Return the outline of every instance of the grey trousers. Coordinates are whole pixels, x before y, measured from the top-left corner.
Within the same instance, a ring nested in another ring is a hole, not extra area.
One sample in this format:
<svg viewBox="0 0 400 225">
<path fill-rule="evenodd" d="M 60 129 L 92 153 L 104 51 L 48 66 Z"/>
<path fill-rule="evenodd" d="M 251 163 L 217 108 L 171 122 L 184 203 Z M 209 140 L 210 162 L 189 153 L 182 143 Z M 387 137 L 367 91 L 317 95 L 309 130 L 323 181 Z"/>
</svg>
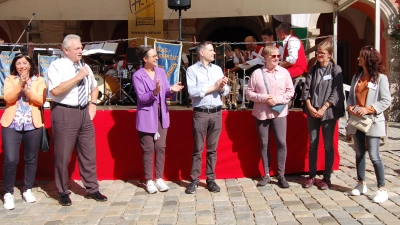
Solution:
<svg viewBox="0 0 400 225">
<path fill-rule="evenodd" d="M 217 158 L 217 154 L 216 150 L 218 143 L 219 138 L 222 128 L 222 111 L 214 113 L 200 112 L 193 111 L 193 126 L 194 148 L 192 156 L 192 160 L 191 177 L 192 181 L 198 181 L 201 173 L 202 163 L 202 154 L 204 146 L 204 141 L 206 140 L 207 155 L 206 166 L 206 174 L 207 180 L 214 180 L 216 177 L 215 172 L 215 167 Z"/>
<path fill-rule="evenodd" d="M 276 153 L 278 169 L 278 176 L 283 177 L 285 172 L 285 167 L 287 151 L 286 146 L 287 117 L 278 117 L 273 119 L 259 120 L 255 118 L 257 129 L 259 135 L 261 155 L 265 175 L 269 175 L 269 166 L 270 162 L 269 153 L 270 152 L 269 147 L 269 133 L 270 127 L 274 134 L 277 150 L 276 148 Z"/>
<path fill-rule="evenodd" d="M 96 167 L 96 158 L 95 135 L 94 125 L 90 119 L 88 108 L 81 110 L 52 105 L 51 115 L 52 121 L 52 126 L 54 149 L 55 171 L 55 178 L 56 186 L 60 194 L 71 194 L 67 187 L 69 178 L 68 172 L 68 168 L 72 152 L 76 146 L 81 179 L 89 195 L 99 190 L 99 185 L 97 180 Z"/>
<path fill-rule="evenodd" d="M 153 160 L 154 150 L 156 153 L 156 179 L 163 177 L 165 158 L 166 138 L 168 129 L 163 129 L 159 119 L 158 127 L 158 131 L 160 135 L 159 139 L 155 141 L 154 138 L 154 133 L 147 133 L 138 131 L 139 138 L 140 142 L 143 152 L 143 161 L 144 173 L 146 181 L 153 179 Z"/>
</svg>

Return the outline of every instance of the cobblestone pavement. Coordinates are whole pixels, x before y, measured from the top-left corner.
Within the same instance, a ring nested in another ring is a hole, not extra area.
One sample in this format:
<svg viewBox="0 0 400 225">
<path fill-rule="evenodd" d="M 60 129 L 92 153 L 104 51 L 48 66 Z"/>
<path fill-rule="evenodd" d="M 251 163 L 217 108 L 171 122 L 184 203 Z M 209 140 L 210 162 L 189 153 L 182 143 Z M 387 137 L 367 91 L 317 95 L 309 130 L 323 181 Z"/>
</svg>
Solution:
<svg viewBox="0 0 400 225">
<path fill-rule="evenodd" d="M 221 189 L 221 193 L 211 193 L 205 190 L 205 180 L 194 195 L 188 195 L 183 192 L 188 185 L 188 181 L 172 182 L 167 182 L 171 189 L 167 192 L 148 195 L 144 189 L 144 185 L 138 181 L 131 181 L 113 180 L 100 181 L 101 192 L 108 196 L 108 202 L 97 202 L 93 200 L 84 198 L 85 192 L 80 181 L 71 181 L 70 188 L 73 192 L 71 196 L 74 205 L 67 207 L 63 207 L 58 204 L 57 193 L 54 181 L 37 181 L 33 190 L 38 202 L 31 204 L 25 203 L 20 196 L 22 185 L 18 182 L 15 193 L 16 205 L 14 210 L 5 210 L 1 206 L 0 213 L 0 224 L 150 224 L 248 224 L 342 224 L 346 225 L 361 224 L 400 224 L 400 181 L 399 177 L 400 169 L 400 150 L 397 143 L 400 138 L 400 123 L 389 123 L 389 137 L 384 145 L 386 149 L 380 153 L 385 165 L 386 182 L 389 193 L 389 200 L 382 204 L 373 203 L 371 199 L 377 189 L 372 165 L 368 159 L 367 172 L 367 185 L 369 189 L 367 194 L 362 196 L 349 196 L 349 191 L 356 185 L 355 158 L 354 151 L 343 135 L 340 136 L 339 147 L 341 157 L 340 170 L 334 172 L 332 179 L 333 186 L 331 190 L 321 191 L 315 186 L 309 189 L 303 189 L 301 185 L 307 177 L 301 175 L 286 176 L 290 184 L 290 189 L 281 189 L 276 185 L 276 181 L 264 187 L 256 187 L 257 180 L 246 178 L 238 179 L 216 180 Z M 318 183 L 322 179 L 318 176 Z M 0 189 L 3 190 L 1 182 Z"/>
</svg>

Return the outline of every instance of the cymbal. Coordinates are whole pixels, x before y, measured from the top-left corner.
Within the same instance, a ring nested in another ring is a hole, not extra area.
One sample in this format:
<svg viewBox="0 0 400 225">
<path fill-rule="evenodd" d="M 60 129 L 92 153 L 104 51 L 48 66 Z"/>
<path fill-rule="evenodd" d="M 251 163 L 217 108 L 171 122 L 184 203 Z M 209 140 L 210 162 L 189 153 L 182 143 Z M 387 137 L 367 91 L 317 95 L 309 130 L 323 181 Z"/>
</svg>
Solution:
<svg viewBox="0 0 400 225">
<path fill-rule="evenodd" d="M 122 55 L 117 55 L 115 59 L 117 61 L 125 60 L 125 57 Z"/>
<path fill-rule="evenodd" d="M 88 57 L 86 58 L 88 59 L 95 64 L 101 66 L 103 66 L 103 64 L 102 64 L 96 60 Z"/>
<path fill-rule="evenodd" d="M 108 61 L 114 61 L 115 56 L 114 58 L 114 56 L 116 55 L 102 55 L 99 57 L 103 60 Z"/>
</svg>

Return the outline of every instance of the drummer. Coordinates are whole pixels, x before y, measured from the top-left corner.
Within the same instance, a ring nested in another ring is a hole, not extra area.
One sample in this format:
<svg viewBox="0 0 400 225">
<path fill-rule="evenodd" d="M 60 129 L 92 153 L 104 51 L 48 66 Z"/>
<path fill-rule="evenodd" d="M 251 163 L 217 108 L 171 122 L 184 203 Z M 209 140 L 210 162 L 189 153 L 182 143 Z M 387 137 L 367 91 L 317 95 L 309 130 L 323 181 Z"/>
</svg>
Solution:
<svg viewBox="0 0 400 225">
<path fill-rule="evenodd" d="M 123 61 L 118 61 L 109 66 L 106 66 L 107 71 L 106 74 L 106 75 L 111 76 L 117 77 L 118 75 L 118 71 L 121 71 L 123 68 Z"/>
<path fill-rule="evenodd" d="M 126 77 L 126 73 L 123 73 L 124 69 L 125 69 L 124 64 L 124 59 L 122 56 L 122 60 L 115 60 L 113 64 L 109 66 L 106 66 L 106 68 L 107 72 L 105 74 L 109 76 L 119 77 L 121 76 L 123 78 L 129 78 L 127 77 Z M 120 74 L 117 73 L 119 72 Z"/>
</svg>

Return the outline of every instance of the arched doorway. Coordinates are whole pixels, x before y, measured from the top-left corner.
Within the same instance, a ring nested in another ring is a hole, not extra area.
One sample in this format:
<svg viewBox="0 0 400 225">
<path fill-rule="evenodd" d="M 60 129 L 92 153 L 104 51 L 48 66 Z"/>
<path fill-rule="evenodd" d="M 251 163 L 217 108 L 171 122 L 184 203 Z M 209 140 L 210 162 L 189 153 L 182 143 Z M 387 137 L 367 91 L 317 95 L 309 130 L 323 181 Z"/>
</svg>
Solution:
<svg viewBox="0 0 400 225">
<path fill-rule="evenodd" d="M 250 30 L 244 27 L 222 27 L 220 28 L 219 28 L 213 32 L 208 36 L 207 40 L 210 40 L 214 42 L 230 42 L 234 43 L 237 42 L 243 42 L 246 37 L 249 36 L 253 36 L 259 41 L 256 34 L 255 34 Z M 232 45 L 232 47 L 238 47 L 243 50 L 246 50 L 245 45 L 241 44 L 239 45 Z"/>
<path fill-rule="evenodd" d="M 0 38 L 4 40 L 5 43 L 9 43 L 10 41 L 10 40 L 5 30 L 0 26 Z"/>
<path fill-rule="evenodd" d="M 202 41 L 206 40 L 216 42 L 243 42 L 246 36 L 254 36 L 257 41 L 261 41 L 261 31 L 263 30 L 265 23 L 261 17 L 230 17 L 228 18 L 218 18 L 200 19 L 195 27 L 197 32 L 197 40 Z M 245 49 L 245 45 L 240 45 L 241 49 Z"/>
</svg>

